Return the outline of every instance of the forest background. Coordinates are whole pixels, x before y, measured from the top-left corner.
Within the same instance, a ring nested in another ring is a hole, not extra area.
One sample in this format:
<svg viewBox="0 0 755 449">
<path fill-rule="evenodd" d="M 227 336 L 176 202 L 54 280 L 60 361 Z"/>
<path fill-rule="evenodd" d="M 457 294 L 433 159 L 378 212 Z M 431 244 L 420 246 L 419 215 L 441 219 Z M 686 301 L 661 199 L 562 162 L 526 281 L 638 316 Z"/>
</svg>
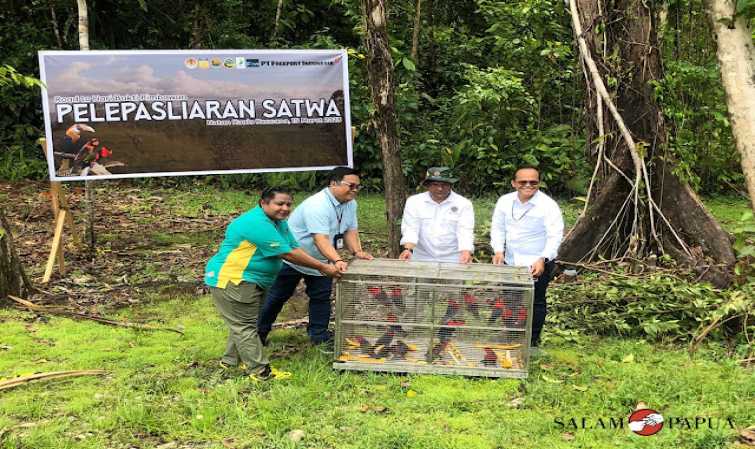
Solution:
<svg viewBox="0 0 755 449">
<path fill-rule="evenodd" d="M 387 11 L 391 52 L 395 66 L 396 102 L 403 171 L 410 187 L 418 184 L 428 166 L 450 165 L 462 176 L 458 190 L 473 196 L 506 192 L 513 168 L 523 163 L 540 167 L 547 192 L 560 197 L 584 196 L 592 169 L 585 129 L 584 83 L 567 7 L 559 0 L 425 0 L 416 17 L 417 0 L 390 1 Z M 91 49 L 240 48 L 349 48 L 352 122 L 357 126 L 355 161 L 372 191 L 382 191 L 382 159 L 372 118 L 373 109 L 368 85 L 363 16 L 358 0 L 254 1 L 228 0 L 167 2 L 142 0 L 123 2 L 89 1 L 89 36 Z M 716 43 L 701 0 L 676 0 L 657 5 L 661 17 L 659 33 L 664 73 L 653 89 L 673 132 L 665 149 L 676 162 L 674 172 L 704 195 L 744 192 L 744 182 L 730 126 L 716 58 Z M 0 45 L 5 79 L 16 73 L 38 77 L 37 50 L 78 49 L 78 17 L 75 1 L 8 1 L 0 11 Z M 7 82 L 0 85 L 0 180 L 44 179 L 48 173 L 37 139 L 44 133 L 39 89 Z M 218 183 L 223 187 L 254 187 L 273 182 L 308 192 L 318 187 L 322 173 L 227 176 L 162 180 L 168 183 Z M 606 78 L 609 89 L 619 81 Z"/>
<path fill-rule="evenodd" d="M 33 307 L 1 308 L 0 375 L 16 381 L 26 373 L 100 367 L 109 372 L 102 380 L 30 385 L 5 393 L 0 404 L 0 447 L 162 447 L 387 447 L 446 448 L 533 447 L 636 447 L 628 432 L 558 427 L 556 419 L 572 416 L 624 416 L 647 402 L 669 416 L 732 417 L 737 426 L 698 431 L 672 430 L 642 442 L 646 447 L 725 448 L 755 442 L 753 386 L 755 273 L 755 232 L 716 57 L 716 42 L 703 0 L 635 1 L 651 12 L 663 69 L 649 83 L 669 135 L 652 152 L 651 168 L 668 165 L 699 194 L 726 232 L 722 249 L 734 253 L 724 269 L 734 275 L 721 287 L 702 280 L 715 264 L 701 256 L 696 267 L 678 263 L 657 245 L 633 254 L 627 232 L 618 235 L 616 248 L 629 256 L 580 266 L 578 277 L 559 276 L 550 287 L 545 356 L 533 361 L 527 383 L 488 382 L 450 377 L 340 374 L 329 369 L 329 360 L 307 344 L 300 328 L 274 332 L 270 346 L 277 364 L 295 374 L 291 381 L 258 385 L 220 371 L 215 364 L 225 330 L 199 280 L 204 262 L 213 253 L 228 221 L 256 200 L 255 188 L 279 183 L 304 193 L 319 189 L 324 172 L 183 177 L 88 183 L 96 193 L 97 244 L 88 254 L 72 228 L 64 245 L 68 271 L 31 297 Z M 456 190 L 475 199 L 478 259 L 485 262 L 490 213 L 497 195 L 510 190 L 509 179 L 517 165 L 539 166 L 546 191 L 558 199 L 570 228 L 582 215 L 599 139 L 591 141 L 589 96 L 567 5 L 558 0 L 392 0 L 386 5 L 402 172 L 410 193 L 430 166 L 449 165 L 461 176 Z M 120 2 L 88 0 L 90 49 L 348 48 L 352 120 L 356 127 L 355 158 L 368 190 L 360 195 L 360 228 L 365 246 L 383 256 L 388 246 L 383 179 L 387 168 L 371 93 L 365 13 L 359 0 L 128 0 Z M 79 50 L 79 12 L 73 0 L 0 1 L 0 212 L 7 207 L 21 257 L 33 280 L 39 280 L 52 232 L 46 166 L 38 141 L 43 132 L 38 81 L 37 50 Z M 623 59 L 622 46 L 643 46 L 609 29 L 631 2 L 596 1 L 616 9 L 618 15 L 584 22 L 585 35 L 614 32 L 616 47 L 606 45 L 600 55 L 605 85 L 617 97 L 640 90 L 626 82 L 638 71 Z M 187 330 L 184 335 L 104 327 L 90 319 L 102 314 L 125 326 L 141 323 Z M 82 183 L 66 185 L 77 222 L 84 221 Z M 755 0 L 736 0 L 736 13 L 752 19 Z M 696 252 L 709 234 L 684 229 Z M 307 307 L 293 299 L 287 318 L 301 318 Z M 686 208 L 673 200 L 664 202 L 666 215 Z M 633 214 L 644 223 L 646 215 L 636 194 Z M 620 140 L 610 130 L 605 140 Z"/>
</svg>

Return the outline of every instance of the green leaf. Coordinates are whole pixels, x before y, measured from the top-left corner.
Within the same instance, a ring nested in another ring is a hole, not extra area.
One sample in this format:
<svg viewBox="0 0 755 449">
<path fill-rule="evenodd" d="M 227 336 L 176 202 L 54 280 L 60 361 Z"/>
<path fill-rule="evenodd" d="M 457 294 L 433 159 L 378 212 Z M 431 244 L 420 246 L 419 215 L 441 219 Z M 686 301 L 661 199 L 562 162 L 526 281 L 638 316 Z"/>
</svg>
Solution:
<svg viewBox="0 0 755 449">
<path fill-rule="evenodd" d="M 416 71 L 416 67 L 414 63 L 408 58 L 404 57 L 403 59 L 402 57 L 402 64 L 407 70 L 412 72 Z"/>
<path fill-rule="evenodd" d="M 749 20 L 755 17 L 755 0 L 737 0 L 736 5 L 736 16 L 742 16 Z"/>
</svg>

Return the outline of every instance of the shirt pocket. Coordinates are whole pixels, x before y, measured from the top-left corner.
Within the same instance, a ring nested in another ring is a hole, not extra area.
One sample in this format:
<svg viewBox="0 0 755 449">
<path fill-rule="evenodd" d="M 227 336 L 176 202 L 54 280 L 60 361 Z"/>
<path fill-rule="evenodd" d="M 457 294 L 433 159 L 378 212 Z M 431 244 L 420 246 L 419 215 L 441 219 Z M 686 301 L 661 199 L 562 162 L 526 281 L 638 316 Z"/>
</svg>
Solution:
<svg viewBox="0 0 755 449">
<path fill-rule="evenodd" d="M 438 224 L 438 234 L 437 232 L 438 243 L 445 246 L 457 245 L 457 230 L 461 217 L 459 213 L 449 210 L 444 213 Z"/>
<path fill-rule="evenodd" d="M 520 228 L 521 226 L 522 230 L 528 233 L 537 232 L 545 232 L 545 214 L 541 211 L 533 210 L 528 213 L 522 218 Z"/>
</svg>

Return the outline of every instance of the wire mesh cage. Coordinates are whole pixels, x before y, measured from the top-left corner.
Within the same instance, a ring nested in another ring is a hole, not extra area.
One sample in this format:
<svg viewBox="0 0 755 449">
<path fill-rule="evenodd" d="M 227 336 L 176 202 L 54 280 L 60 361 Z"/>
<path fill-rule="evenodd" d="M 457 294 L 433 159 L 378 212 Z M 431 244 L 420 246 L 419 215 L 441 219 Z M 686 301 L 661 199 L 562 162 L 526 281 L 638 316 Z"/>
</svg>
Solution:
<svg viewBox="0 0 755 449">
<path fill-rule="evenodd" d="M 355 260 L 336 286 L 336 332 L 334 369 L 359 370 L 526 378 L 528 368 L 533 296 L 533 282 L 527 268 L 481 264 L 454 264 L 376 259 L 371 261 Z"/>
</svg>

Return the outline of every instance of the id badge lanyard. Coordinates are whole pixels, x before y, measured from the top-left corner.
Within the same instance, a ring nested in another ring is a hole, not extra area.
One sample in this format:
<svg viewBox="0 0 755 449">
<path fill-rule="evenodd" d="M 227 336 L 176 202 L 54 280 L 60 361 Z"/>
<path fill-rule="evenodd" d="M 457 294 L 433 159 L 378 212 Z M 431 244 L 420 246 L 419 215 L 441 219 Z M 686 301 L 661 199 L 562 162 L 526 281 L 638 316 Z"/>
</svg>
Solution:
<svg viewBox="0 0 755 449">
<path fill-rule="evenodd" d="M 341 232 L 341 224 L 344 212 L 343 207 L 339 215 L 338 208 L 331 202 L 335 212 L 337 220 L 337 230 L 336 234 L 333 238 L 333 245 L 336 250 L 343 249 L 344 245 L 344 233 Z"/>
</svg>

